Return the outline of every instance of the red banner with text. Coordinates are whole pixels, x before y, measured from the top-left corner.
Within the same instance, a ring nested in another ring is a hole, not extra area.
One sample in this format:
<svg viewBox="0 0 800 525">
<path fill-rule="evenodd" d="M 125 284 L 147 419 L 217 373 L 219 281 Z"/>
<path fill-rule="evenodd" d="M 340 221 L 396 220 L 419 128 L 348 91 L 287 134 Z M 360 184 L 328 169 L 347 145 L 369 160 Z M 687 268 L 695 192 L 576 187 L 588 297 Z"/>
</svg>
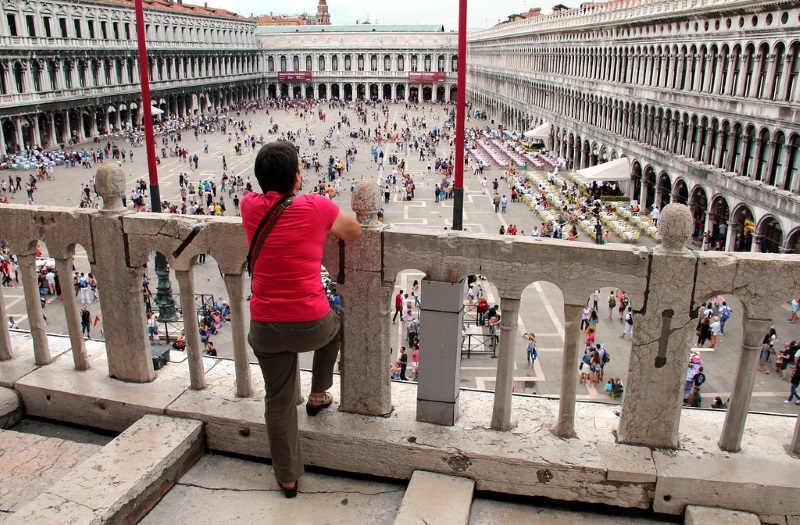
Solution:
<svg viewBox="0 0 800 525">
<path fill-rule="evenodd" d="M 293 71 L 291 72 L 278 72 L 278 80 L 281 81 L 291 82 L 304 81 L 312 81 L 312 71 Z"/>
<path fill-rule="evenodd" d="M 446 72 L 409 72 L 409 82 L 429 83 L 434 82 L 443 83 L 446 79 Z"/>
</svg>

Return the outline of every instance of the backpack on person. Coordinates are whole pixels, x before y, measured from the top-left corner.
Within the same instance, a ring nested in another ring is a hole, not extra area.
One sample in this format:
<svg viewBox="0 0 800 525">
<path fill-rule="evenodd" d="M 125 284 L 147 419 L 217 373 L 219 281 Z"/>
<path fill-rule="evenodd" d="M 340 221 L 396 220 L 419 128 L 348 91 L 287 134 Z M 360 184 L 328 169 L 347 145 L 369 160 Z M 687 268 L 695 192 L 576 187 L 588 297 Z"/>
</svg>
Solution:
<svg viewBox="0 0 800 525">
<path fill-rule="evenodd" d="M 608 350 L 605 350 L 602 360 L 603 364 L 609 363 L 611 359 Z"/>
<path fill-rule="evenodd" d="M 720 313 L 720 317 L 722 320 L 726 320 L 730 318 L 730 308 L 727 306 L 723 306 Z"/>
<path fill-rule="evenodd" d="M 700 386 L 705 382 L 706 378 L 705 374 L 702 372 L 697 372 L 693 378 L 694 384 L 696 386 Z"/>
<path fill-rule="evenodd" d="M 609 306 L 612 308 L 616 307 L 616 300 L 614 296 L 610 296 L 609 299 Z"/>
</svg>

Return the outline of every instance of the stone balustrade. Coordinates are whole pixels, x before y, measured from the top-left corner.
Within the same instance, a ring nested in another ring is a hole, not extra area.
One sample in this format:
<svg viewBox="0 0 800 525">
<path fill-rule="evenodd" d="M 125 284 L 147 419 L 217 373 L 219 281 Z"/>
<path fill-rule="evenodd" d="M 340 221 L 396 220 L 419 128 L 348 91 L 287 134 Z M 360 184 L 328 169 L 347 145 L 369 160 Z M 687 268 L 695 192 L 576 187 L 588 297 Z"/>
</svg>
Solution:
<svg viewBox="0 0 800 525">
<path fill-rule="evenodd" d="M 345 343 L 342 351 L 341 410 L 369 416 L 385 416 L 392 411 L 390 364 L 390 310 L 396 275 L 411 268 L 423 271 L 428 281 L 453 284 L 470 274 L 482 274 L 496 286 L 504 314 L 493 411 L 490 426 L 498 430 L 512 429 L 513 334 L 521 292 L 532 282 L 547 281 L 556 285 L 563 295 L 565 335 L 561 397 L 555 435 L 575 438 L 576 385 L 571 379 L 584 349 L 579 327 L 582 307 L 595 289 L 610 286 L 627 290 L 638 306 L 624 402 L 616 435 L 621 443 L 677 448 L 686 365 L 695 322 L 690 313 L 713 295 L 734 295 L 742 301 L 744 334 L 736 377 L 719 445 L 724 451 L 739 451 L 755 375 L 759 343 L 786 291 L 800 288 L 800 256 L 744 253 L 691 252 L 683 246 L 691 228 L 691 215 L 687 207 L 673 203 L 663 209 L 659 227 L 662 244 L 654 249 L 617 245 L 597 245 L 536 238 L 506 237 L 462 232 L 386 227 L 376 219 L 380 196 L 376 184 L 362 180 L 356 187 L 352 206 L 364 230 L 361 238 L 346 243 L 329 236 L 323 258 L 342 298 Z M 185 305 L 193 298 L 193 270 L 198 254 L 212 255 L 221 268 L 231 307 L 237 397 L 253 395 L 243 319 L 246 239 L 238 217 L 201 217 L 129 212 L 120 206 L 119 195 L 124 192 L 123 170 L 111 162 L 97 169 L 97 189 L 105 205 L 99 210 L 17 205 L 0 206 L 2 236 L 18 256 L 37 365 L 46 366 L 51 360 L 35 278 L 35 255 L 38 242 L 44 242 L 61 275 L 70 275 L 69 261 L 78 244 L 86 250 L 94 274 L 104 286 L 103 313 L 109 376 L 119 381 L 145 383 L 155 381 L 140 290 L 143 266 L 152 250 L 164 254 L 174 272 Z M 71 294 L 63 294 L 75 368 L 84 371 L 89 365 L 81 338 L 77 304 Z M 194 318 L 187 320 L 189 382 L 194 390 L 206 387 L 200 343 Z M 0 360 L 14 359 L 7 326 L 0 324 Z M 785 440 L 795 453 L 800 453 L 798 430 Z M 459 353 L 459 340 L 441 351 Z M 6 317 L 0 293 L 0 317 Z M 424 374 L 419 381 L 438 381 Z"/>
</svg>

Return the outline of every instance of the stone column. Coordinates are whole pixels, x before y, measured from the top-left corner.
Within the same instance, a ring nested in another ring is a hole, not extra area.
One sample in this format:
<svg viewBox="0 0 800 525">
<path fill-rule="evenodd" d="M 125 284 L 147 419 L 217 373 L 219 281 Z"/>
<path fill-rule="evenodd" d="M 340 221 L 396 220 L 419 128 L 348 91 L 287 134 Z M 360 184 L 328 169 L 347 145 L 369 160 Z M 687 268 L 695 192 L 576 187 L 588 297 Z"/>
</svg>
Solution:
<svg viewBox="0 0 800 525">
<path fill-rule="evenodd" d="M 146 336 L 144 307 L 141 297 L 141 270 L 136 262 L 127 263 L 127 250 L 123 228 L 124 215 L 120 195 L 125 192 L 125 178 L 123 170 L 115 163 L 104 163 L 96 171 L 96 187 L 103 200 L 103 207 L 101 211 L 90 216 L 95 262 L 92 269 L 106 291 L 106 298 L 114 297 L 113 301 L 101 301 L 101 310 L 105 326 L 115 328 L 106 331 L 106 344 L 110 376 L 123 381 L 136 382 L 151 382 L 155 377 L 149 344 Z"/>
<path fill-rule="evenodd" d="M 422 296 L 426 298 L 420 309 L 420 332 L 425 340 L 425 356 L 424 371 L 417 390 L 417 421 L 453 426 L 458 418 L 459 404 L 461 356 L 461 335 L 464 311 L 463 298 L 466 293 L 466 280 L 462 279 L 454 283 L 422 279 Z M 409 348 L 409 353 L 414 349 Z"/>
<path fill-rule="evenodd" d="M 798 416 L 795 426 L 793 437 L 790 446 L 790 452 L 796 456 L 800 456 L 800 416 Z"/>
<path fill-rule="evenodd" d="M 741 229 L 741 226 L 738 224 L 733 224 L 729 222 L 728 227 L 726 232 L 726 236 L 725 247 L 726 251 L 732 252 L 735 251 L 735 244 L 737 235 Z"/>
<path fill-rule="evenodd" d="M 743 325 L 744 331 L 735 380 L 719 443 L 720 449 L 730 452 L 738 452 L 741 448 L 741 442 L 747 417 L 747 413 L 753 389 L 753 385 L 757 370 L 757 363 L 763 338 L 768 331 L 772 323 L 771 319 L 750 319 L 746 313 L 743 317 Z"/>
<path fill-rule="evenodd" d="M 362 236 L 356 240 L 338 244 L 339 250 L 344 250 L 344 267 L 340 269 L 345 278 L 337 287 L 342 297 L 343 343 L 341 353 L 342 373 L 340 410 L 367 415 L 387 415 L 391 410 L 391 385 L 388 373 L 391 357 L 388 351 L 391 345 L 389 309 L 391 305 L 392 282 L 385 282 L 382 277 L 382 257 L 381 250 L 383 225 L 377 219 L 377 213 L 380 209 L 380 189 L 374 182 L 365 180 L 357 183 L 352 200 L 352 206 L 362 227 Z M 333 243 L 328 241 L 326 247 L 331 248 Z"/>
<path fill-rule="evenodd" d="M 34 114 L 33 119 L 33 142 L 32 146 L 41 146 L 43 142 L 42 140 L 41 131 L 39 123 L 39 116 Z"/>
<path fill-rule="evenodd" d="M 4 303 L 4 295 L 2 290 L 0 290 L 0 361 L 8 360 L 15 357 L 11 343 L 8 325 L 6 321 L 8 319 Z"/>
<path fill-rule="evenodd" d="M 561 390 L 557 428 L 555 430 L 556 435 L 563 438 L 572 438 L 576 436 L 574 426 L 577 385 L 575 381 L 575 372 L 582 354 L 580 345 L 582 332 L 580 328 L 583 305 L 565 305 L 564 309 L 565 322 L 564 329 L 564 348 L 562 360 L 562 373 Z"/>
<path fill-rule="evenodd" d="M 48 337 L 46 331 L 44 317 L 39 295 L 35 253 L 18 255 L 18 262 L 23 284 L 26 307 L 34 349 L 35 361 L 36 365 L 47 365 L 52 361 L 49 346 Z"/>
<path fill-rule="evenodd" d="M 250 369 L 246 338 L 246 328 L 244 320 L 245 303 L 243 292 L 243 274 L 224 274 L 224 280 L 231 309 L 231 326 L 236 374 L 237 397 L 252 397 L 252 391 Z"/>
<path fill-rule="evenodd" d="M 47 113 L 48 125 L 48 140 L 49 142 L 48 147 L 51 149 L 55 147 L 58 143 L 56 134 L 54 113 Z"/>
<path fill-rule="evenodd" d="M 175 274 L 179 287 L 181 304 L 184 305 L 183 312 L 183 319 L 187 345 L 185 349 L 189 366 L 190 382 L 191 388 L 198 390 L 205 388 L 205 375 L 202 357 L 202 344 L 197 326 L 197 317 L 194 307 L 195 296 L 192 270 L 176 270 Z"/>
<path fill-rule="evenodd" d="M 72 351 L 74 364 L 77 370 L 86 370 L 90 368 L 86 349 L 81 331 L 81 326 L 78 303 L 71 284 L 72 262 L 71 258 L 60 258 L 55 258 L 57 272 L 60 277 L 62 285 L 62 299 Z"/>
<path fill-rule="evenodd" d="M 501 315 L 500 348 L 497 365 L 497 373 L 496 377 L 494 403 L 491 426 L 494 430 L 510 430 L 512 426 L 511 418 L 514 363 L 514 351 L 516 343 L 516 333 L 518 321 L 519 298 L 507 298 L 501 297 L 500 305 L 501 309 Z"/>
<path fill-rule="evenodd" d="M 689 355 L 687 340 L 693 325 L 688 313 L 691 309 L 692 285 L 696 259 L 684 245 L 692 230 L 692 214 L 685 205 L 669 204 L 660 212 L 659 233 L 662 239 L 661 245 L 655 248 L 649 278 L 650 294 L 643 308 L 635 313 L 636 321 L 624 400 L 618 432 L 619 441 L 623 443 L 674 448 L 678 446 L 678 430 L 683 397 L 683 387 Z"/>
<path fill-rule="evenodd" d="M 643 180 L 642 179 L 641 187 L 641 191 L 639 203 L 642 210 L 645 210 L 647 202 L 648 193 L 649 193 L 650 184 Z"/>
<path fill-rule="evenodd" d="M 24 139 L 22 131 L 22 121 L 20 117 L 14 118 L 15 128 L 15 134 L 17 143 L 17 147 L 22 151 L 25 151 L 25 146 Z"/>
</svg>

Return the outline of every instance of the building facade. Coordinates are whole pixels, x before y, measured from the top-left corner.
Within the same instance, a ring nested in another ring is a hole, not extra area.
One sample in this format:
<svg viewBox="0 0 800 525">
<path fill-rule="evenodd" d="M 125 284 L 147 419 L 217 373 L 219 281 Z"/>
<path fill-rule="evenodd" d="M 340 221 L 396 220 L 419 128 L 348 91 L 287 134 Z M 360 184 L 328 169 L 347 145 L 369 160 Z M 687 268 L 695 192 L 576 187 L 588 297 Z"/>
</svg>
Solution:
<svg viewBox="0 0 800 525">
<path fill-rule="evenodd" d="M 263 47 L 267 96 L 352 99 L 363 98 L 389 100 L 393 99 L 455 101 L 457 74 L 457 33 L 444 31 L 443 25 L 398 26 L 362 24 L 358 25 L 336 26 L 260 27 L 255 31 Z"/>
<path fill-rule="evenodd" d="M 800 238 L 800 118 L 798 75 L 800 71 L 800 7 L 796 3 L 744 0 L 655 0 L 646 2 L 620 1 L 585 9 L 573 9 L 472 33 L 469 37 L 468 97 L 478 104 L 491 109 L 498 122 L 519 130 L 550 122 L 551 132 L 547 147 L 563 157 L 573 160 L 576 169 L 623 157 L 630 158 L 633 200 L 660 208 L 670 202 L 686 203 L 692 210 L 700 231 L 724 236 L 726 250 L 748 249 L 775 252 L 797 252 Z M 736 241 L 746 234 L 753 240 L 745 246 Z"/>
<path fill-rule="evenodd" d="M 5 1 L 0 7 L 0 150 L 11 153 L 29 146 L 54 147 L 141 124 L 143 118 L 133 0 L 56 2 L 35 1 Z M 147 34 L 152 105 L 169 115 L 200 115 L 235 101 L 256 98 L 259 94 L 262 66 L 253 22 L 228 11 L 174 2 L 155 0 L 146 3 L 145 20 Z"/>
</svg>

